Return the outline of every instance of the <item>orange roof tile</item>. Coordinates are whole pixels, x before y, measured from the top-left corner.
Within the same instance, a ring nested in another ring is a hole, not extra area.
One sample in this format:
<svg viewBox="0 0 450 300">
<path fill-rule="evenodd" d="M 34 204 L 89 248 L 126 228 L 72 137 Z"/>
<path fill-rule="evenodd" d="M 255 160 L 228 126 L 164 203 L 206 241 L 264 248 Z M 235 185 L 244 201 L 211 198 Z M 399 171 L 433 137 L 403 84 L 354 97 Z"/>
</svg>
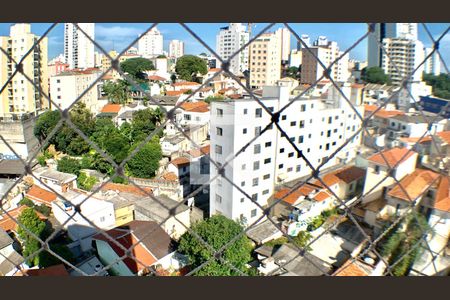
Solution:
<svg viewBox="0 0 450 300">
<path fill-rule="evenodd" d="M 179 167 L 183 165 L 189 164 L 189 162 L 190 162 L 188 158 L 184 157 L 178 157 L 171 161 L 171 164 L 176 165 L 174 166 Z"/>
<path fill-rule="evenodd" d="M 431 135 L 427 135 L 422 138 L 418 137 L 416 138 L 412 137 L 402 137 L 398 139 L 401 141 L 407 143 L 418 143 L 416 142 L 423 143 L 432 141 L 432 139 Z"/>
<path fill-rule="evenodd" d="M 8 211 L 9 216 L 5 214 L 2 214 L 2 219 L 0 219 L 0 228 L 8 232 L 9 231 L 14 231 L 19 225 L 12 219 L 13 217 L 16 221 L 20 215 L 27 207 L 28 206 L 23 205 L 15 209 Z M 47 217 L 40 213 L 36 211 L 35 211 L 38 216 L 41 220 L 47 220 Z"/>
<path fill-rule="evenodd" d="M 57 199 L 57 195 L 54 193 L 39 187 L 40 186 L 34 185 L 27 191 L 26 196 L 31 200 L 36 201 L 47 205 L 51 205 L 51 203 Z"/>
<path fill-rule="evenodd" d="M 350 183 L 365 176 L 366 171 L 363 169 L 359 168 L 355 166 L 351 166 L 349 167 L 345 167 L 326 174 L 322 177 L 322 181 L 328 186 L 331 186 L 341 181 L 345 182 L 346 183 Z M 320 181 L 316 180 L 313 184 L 318 185 L 324 187 Z"/>
<path fill-rule="evenodd" d="M 150 80 L 159 81 L 167 81 L 167 79 L 163 77 L 156 75 L 152 75 L 148 76 L 149 81 Z"/>
<path fill-rule="evenodd" d="M 118 113 L 122 107 L 120 104 L 107 104 L 102 108 L 101 112 L 104 113 Z"/>
<path fill-rule="evenodd" d="M 210 152 L 210 145 L 205 145 L 207 146 L 204 146 L 199 149 L 195 149 L 188 151 L 189 155 L 191 155 L 193 157 L 199 157 L 204 155 L 208 155 Z"/>
<path fill-rule="evenodd" d="M 175 173 L 171 172 L 167 172 L 162 175 L 162 178 L 169 181 L 177 181 L 178 179 L 177 175 Z"/>
<path fill-rule="evenodd" d="M 437 134 L 445 143 L 450 144 L 450 131 L 445 131 L 441 132 L 438 132 Z"/>
<path fill-rule="evenodd" d="M 151 193 L 152 193 L 152 189 L 148 187 L 141 187 L 141 189 L 133 185 L 118 184 L 116 183 L 109 182 L 107 183 L 101 187 L 101 190 L 105 191 L 109 190 L 113 190 L 121 192 L 125 192 L 134 194 L 142 196 L 146 196 L 148 195 L 144 192 Z"/>
<path fill-rule="evenodd" d="M 395 110 L 387 110 L 383 108 L 382 108 L 376 112 L 375 115 L 377 117 L 384 118 L 388 118 L 393 117 L 399 115 L 404 115 L 405 113 L 401 111 Z M 375 105 L 365 105 L 365 111 L 371 113 L 377 109 L 379 107 Z"/>
<path fill-rule="evenodd" d="M 327 191 L 323 190 L 318 193 L 313 197 L 317 202 L 321 202 L 331 197 L 331 196 Z"/>
<path fill-rule="evenodd" d="M 275 193 L 274 198 L 277 199 L 283 199 L 283 201 L 289 204 L 294 205 L 301 196 L 306 196 L 310 194 L 315 188 L 311 187 L 307 183 L 296 190 L 290 193 L 291 189 L 285 188 L 284 188 Z M 288 195 L 289 192 L 290 194 Z"/>
<path fill-rule="evenodd" d="M 334 276 L 369 276 L 370 274 L 359 265 L 361 264 L 357 261 L 353 262 L 352 263 L 350 259 L 347 262 L 334 273 Z"/>
<path fill-rule="evenodd" d="M 42 269 L 33 269 L 25 270 L 25 273 L 29 276 L 69 276 L 69 274 L 63 264 L 60 264 L 52 266 Z"/>
<path fill-rule="evenodd" d="M 388 149 L 384 150 L 369 157 L 368 160 L 376 164 L 386 166 L 392 167 L 396 166 L 397 163 L 406 161 L 408 159 L 414 155 L 418 156 L 417 155 L 417 153 L 406 148 L 402 148 L 397 147 L 390 149 Z"/>
<path fill-rule="evenodd" d="M 212 72 L 215 73 L 221 70 L 220 68 L 212 68 L 208 70 L 208 72 Z"/>
<path fill-rule="evenodd" d="M 418 168 L 412 173 L 403 178 L 400 182 L 395 185 L 393 189 L 388 192 L 389 196 L 408 201 L 414 200 L 428 189 L 434 182 L 441 175 L 432 171 Z"/>
<path fill-rule="evenodd" d="M 449 212 L 450 210 L 450 180 L 448 176 L 442 176 L 437 189 L 436 197 L 434 205 L 434 209 L 435 208 L 439 210 Z"/>
<path fill-rule="evenodd" d="M 183 94 L 185 92 L 189 90 L 187 89 L 183 89 L 179 91 L 166 91 L 166 95 L 169 96 L 179 96 Z"/>
<path fill-rule="evenodd" d="M 205 102 L 201 101 L 197 101 L 199 102 L 186 102 L 182 103 L 181 108 L 185 110 L 185 111 L 194 112 L 209 112 L 209 104 Z"/>
</svg>

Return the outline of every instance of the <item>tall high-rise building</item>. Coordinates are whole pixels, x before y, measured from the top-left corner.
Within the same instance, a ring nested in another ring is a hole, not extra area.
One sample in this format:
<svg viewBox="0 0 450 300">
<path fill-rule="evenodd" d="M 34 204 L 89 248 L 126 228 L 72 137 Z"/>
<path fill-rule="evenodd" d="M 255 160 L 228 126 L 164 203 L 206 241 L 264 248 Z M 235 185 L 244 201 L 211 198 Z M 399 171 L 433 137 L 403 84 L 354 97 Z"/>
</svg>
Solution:
<svg viewBox="0 0 450 300">
<path fill-rule="evenodd" d="M 430 74 L 436 75 L 437 76 L 441 73 L 440 68 L 440 58 L 437 52 L 434 52 L 426 61 L 424 65 L 424 72 Z M 427 57 L 433 50 L 433 48 L 426 48 L 424 49 L 425 53 L 425 57 Z"/>
<path fill-rule="evenodd" d="M 184 55 L 184 42 L 179 40 L 171 40 L 169 44 L 169 57 L 174 58 L 178 58 Z"/>
<path fill-rule="evenodd" d="M 84 32 L 84 33 L 80 30 L 72 23 L 65 23 L 64 30 L 64 53 L 65 63 L 67 63 L 71 69 L 86 69 L 95 67 L 95 45 L 89 40 L 88 35 L 93 41 L 95 38 L 95 23 L 76 23 Z"/>
<path fill-rule="evenodd" d="M 300 40 L 304 42 L 306 45 L 306 46 L 310 47 L 311 46 L 310 39 L 309 35 L 303 34 L 302 34 L 300 38 Z M 302 50 L 300 49 L 304 48 L 303 44 L 299 41 L 297 43 L 297 50 Z"/>
<path fill-rule="evenodd" d="M 141 36 L 138 42 L 138 48 L 139 54 L 144 57 L 149 58 L 163 54 L 163 36 L 159 30 L 155 27 L 154 27 L 143 36 Z"/>
<path fill-rule="evenodd" d="M 298 157 L 294 148 L 287 139 L 282 136 L 275 126 L 261 134 L 261 130 L 270 123 L 271 116 L 265 112 L 257 102 L 252 99 L 235 99 L 211 103 L 211 149 L 210 154 L 211 160 L 223 165 L 228 162 L 224 169 L 225 176 L 237 185 L 259 204 L 264 207 L 274 192 L 276 186 L 309 175 L 311 170 L 302 158 Z M 280 124 L 295 145 L 303 152 L 314 167 L 318 166 L 360 128 L 361 123 L 348 103 L 341 99 L 327 103 L 318 98 L 307 98 L 294 101 L 289 109 L 295 113 L 280 116 Z M 260 218 L 263 212 L 238 189 L 220 176 L 210 184 L 210 215 L 221 214 L 233 220 L 247 220 L 247 226 Z M 289 87 L 283 86 L 265 86 L 261 100 L 270 110 L 276 112 L 290 102 Z M 353 159 L 356 154 L 355 148 L 361 143 L 361 134 L 354 137 L 340 152 L 340 156 L 334 156 L 323 166 L 326 168 Z M 257 135 L 262 135 L 236 157 L 233 156 Z M 210 178 L 215 178 L 217 174 L 217 166 L 210 164 Z M 363 106 L 355 101 L 355 108 L 363 115 Z"/>
<path fill-rule="evenodd" d="M 276 33 L 265 33 L 261 35 L 250 44 L 250 60 L 251 64 L 250 69 L 250 86 L 254 88 L 259 88 L 263 86 L 267 86 L 274 85 L 281 77 L 281 50 L 280 41 Z"/>
<path fill-rule="evenodd" d="M 249 32 L 247 31 L 245 26 L 240 23 L 230 23 L 230 25 L 226 27 L 222 27 L 216 37 L 216 51 L 219 56 L 224 60 L 226 60 L 243 46 L 249 41 Z M 233 57 L 230 62 L 230 71 L 236 74 L 248 70 L 249 66 L 248 65 L 248 47 L 244 48 L 238 54 Z"/>
<path fill-rule="evenodd" d="M 385 38 L 401 38 L 413 40 L 418 40 L 418 34 L 417 23 L 376 23 L 374 33 L 368 36 L 368 67 L 372 67 L 376 66 L 381 67 L 382 63 L 383 51 L 380 46 Z"/>
<path fill-rule="evenodd" d="M 276 31 L 276 33 L 278 36 L 279 42 L 281 49 L 281 60 L 285 62 L 289 61 L 290 49 L 291 39 L 290 41 L 291 36 L 291 32 L 286 28 L 281 28 Z"/>
<path fill-rule="evenodd" d="M 16 68 L 14 61 L 18 63 L 31 48 L 32 50 L 24 60 L 22 64 L 26 78 L 22 73 L 17 72 L 13 79 L 9 82 L 7 87 L 0 95 L 0 117 L 11 118 L 29 113 L 36 113 L 49 107 L 49 102 L 44 95 L 48 95 L 48 40 L 45 36 L 38 44 L 33 47 L 34 43 L 40 38 L 31 32 L 31 24 L 14 24 L 10 29 L 10 36 L 4 36 L 0 37 L 0 46 L 7 51 L 11 59 L 6 55 L 0 55 L 0 82 L 6 83 L 8 79 L 14 72 Z"/>
<path fill-rule="evenodd" d="M 322 66 L 319 61 L 323 63 L 327 67 L 342 55 L 343 53 L 339 48 L 336 42 L 332 41 L 328 41 L 326 37 L 322 36 L 314 42 L 314 46 L 309 47 L 309 51 L 306 49 L 302 49 L 302 61 L 301 82 L 307 84 L 314 84 L 322 76 L 325 69 Z M 349 62 L 349 55 L 347 53 L 335 63 L 332 66 L 330 75 L 333 80 L 340 82 L 346 82 L 350 76 L 348 60 Z M 323 79 L 328 79 L 324 77 Z"/>
</svg>

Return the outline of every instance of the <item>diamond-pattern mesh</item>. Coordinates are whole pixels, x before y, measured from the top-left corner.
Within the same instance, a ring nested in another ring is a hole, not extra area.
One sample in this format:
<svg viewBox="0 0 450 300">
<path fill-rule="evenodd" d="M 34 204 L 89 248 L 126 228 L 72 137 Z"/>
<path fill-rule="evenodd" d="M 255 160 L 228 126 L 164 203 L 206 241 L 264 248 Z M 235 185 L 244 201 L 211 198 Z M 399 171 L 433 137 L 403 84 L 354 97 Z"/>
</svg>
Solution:
<svg viewBox="0 0 450 300">
<path fill-rule="evenodd" d="M 439 51 L 439 43 L 449 31 L 450 26 L 435 40 L 426 24 L 421 24 L 433 44 L 433 50 L 415 70 L 404 78 L 398 89 L 377 108 L 366 117 L 362 116 L 343 91 L 338 83 L 330 76 L 331 68 L 343 57 L 364 40 L 374 33 L 374 24 L 368 24 L 368 31 L 359 38 L 334 61 L 328 67 L 320 60 L 289 24 L 283 24 L 294 37 L 318 62 L 324 70 L 323 75 L 286 105 L 275 112 L 271 111 L 252 90 L 243 85 L 238 77 L 229 70 L 230 60 L 248 47 L 256 39 L 276 24 L 270 24 L 252 37 L 248 43 L 243 46 L 226 60 L 222 59 L 198 34 L 185 24 L 179 24 L 200 44 L 220 61 L 221 69 L 202 84 L 185 99 L 169 111 L 120 68 L 119 58 L 141 38 L 137 38 L 116 57 L 112 58 L 102 46 L 90 38 L 78 25 L 74 24 L 111 62 L 111 67 L 95 80 L 67 109 L 61 110 L 40 86 L 36 87 L 60 114 L 60 120 L 36 151 L 26 160 L 20 159 L 25 171 L 7 191 L 1 200 L 1 212 L 3 218 L 9 218 L 39 242 L 41 248 L 23 259 L 27 260 L 45 250 L 72 269 L 83 275 L 89 275 L 59 255 L 50 248 L 49 242 L 62 232 L 60 228 L 56 230 L 44 241 L 33 233 L 4 207 L 8 195 L 26 176 L 30 176 L 66 202 L 73 203 L 33 173 L 32 163 L 40 152 L 48 146 L 51 139 L 65 124 L 106 160 L 114 169 L 114 174 L 106 181 L 98 185 L 90 192 L 85 192 L 86 196 L 81 203 L 76 204 L 72 213 L 64 211 L 68 217 L 61 229 L 77 215 L 113 246 L 122 250 L 124 254 L 91 275 L 95 276 L 107 271 L 118 262 L 130 258 L 154 275 L 158 273 L 136 257 L 133 250 L 152 232 L 146 232 L 145 236 L 125 247 L 106 231 L 100 228 L 82 213 L 79 207 L 117 176 L 126 178 L 131 186 L 161 205 L 168 212 L 168 216 L 159 222 L 160 226 L 172 217 L 204 245 L 213 254 L 210 259 L 194 269 L 190 270 L 187 275 L 194 275 L 205 266 L 215 260 L 228 266 L 239 275 L 246 275 L 222 256 L 223 252 L 232 244 L 266 218 L 293 244 L 299 254 L 266 275 L 277 274 L 298 257 L 302 257 L 319 270 L 322 270 L 316 261 L 310 259 L 311 246 L 330 232 L 345 219 L 349 222 L 364 236 L 364 245 L 359 253 L 351 256 L 349 262 L 332 275 L 338 275 L 355 262 L 361 260 L 369 254 L 385 265 L 380 275 L 393 275 L 393 269 L 405 259 L 413 251 L 422 248 L 436 258 L 440 253 L 433 253 L 428 243 L 433 230 L 445 217 L 421 231 L 419 239 L 412 244 L 407 252 L 393 260 L 380 253 L 380 243 L 400 225 L 415 208 L 418 201 L 441 177 L 435 178 L 425 191 L 416 197 L 412 197 L 394 174 L 399 163 L 427 136 L 431 136 L 431 142 L 437 148 L 440 160 L 446 159 L 446 153 L 441 153 L 435 136 L 431 131 L 431 125 L 438 119 L 425 114 L 418 100 L 414 98 L 407 84 L 409 78 L 436 52 L 447 74 L 448 68 Z M 195 196 L 219 178 L 225 180 L 251 201 L 263 212 L 262 216 L 250 224 L 239 234 L 219 249 L 215 249 L 204 240 L 175 214 L 176 208 L 182 205 L 185 201 L 180 201 L 176 207 L 169 207 L 140 184 L 137 179 L 126 176 L 124 172 L 125 165 L 161 130 L 170 124 L 187 139 L 203 154 L 207 154 L 185 131 L 175 119 L 175 112 L 183 103 L 187 102 L 198 92 L 221 74 L 231 77 L 270 116 L 270 123 L 225 162 L 220 164 L 210 158 L 211 167 L 217 168 L 217 174 L 184 197 L 185 200 Z M 420 114 L 430 126 L 396 165 L 391 166 L 382 151 L 380 153 L 389 170 L 388 175 L 377 183 L 368 191 L 350 202 L 340 198 L 336 193 L 323 179 L 326 163 L 336 156 L 357 136 L 374 137 L 367 127 L 371 119 L 382 109 L 392 102 L 401 91 L 406 91 L 416 105 Z M 123 160 L 119 164 L 74 124 L 69 113 L 74 106 L 87 93 L 111 70 L 115 71 L 138 91 L 148 98 L 150 103 L 159 107 L 165 117 L 163 122 Z M 323 79 L 327 79 L 354 112 L 361 123 L 360 127 L 315 168 L 306 154 L 292 141 L 279 120 L 281 113 L 290 113 L 289 107 L 309 92 Z M 273 126 L 295 151 L 299 160 L 303 160 L 310 169 L 310 175 L 290 188 L 289 192 L 264 208 L 256 201 L 240 186 L 227 177 L 224 168 Z M 298 246 L 290 235 L 286 233 L 272 215 L 274 207 L 294 192 L 307 184 L 312 180 L 319 182 L 339 203 L 342 213 L 319 234 L 315 236 L 303 247 Z M 354 210 L 366 197 L 390 177 L 396 183 L 408 199 L 409 207 L 397 215 L 378 235 L 368 234 L 361 223 L 361 219 L 354 214 Z M 33 80 L 26 75 L 22 66 L 23 61 L 32 53 L 34 48 L 58 25 L 56 23 L 51 25 L 19 61 L 15 61 L 8 53 L 6 49 L 0 48 L 0 55 L 5 55 L 14 63 L 15 69 L 1 88 L 0 93 L 6 92 L 8 85 L 18 73 L 24 75 L 27 81 L 34 84 Z M 2 142 L 20 158 L 4 137 L 0 135 Z M 17 264 L 6 255 L 0 252 L 4 259 L 14 265 Z M 383 45 L 379 44 L 384 54 L 391 60 Z M 141 36 L 148 32 L 158 24 L 154 23 Z M 21 272 L 25 274 L 21 266 L 17 266 Z M 417 219 L 416 215 L 412 213 L 412 218 Z M 445 252 L 445 246 L 440 255 Z M 433 259 L 429 264 L 435 264 Z M 328 276 L 331 272 L 322 274 Z M 441 112 L 445 112 L 447 105 Z M 396 69 L 395 63 L 391 61 Z"/>
</svg>

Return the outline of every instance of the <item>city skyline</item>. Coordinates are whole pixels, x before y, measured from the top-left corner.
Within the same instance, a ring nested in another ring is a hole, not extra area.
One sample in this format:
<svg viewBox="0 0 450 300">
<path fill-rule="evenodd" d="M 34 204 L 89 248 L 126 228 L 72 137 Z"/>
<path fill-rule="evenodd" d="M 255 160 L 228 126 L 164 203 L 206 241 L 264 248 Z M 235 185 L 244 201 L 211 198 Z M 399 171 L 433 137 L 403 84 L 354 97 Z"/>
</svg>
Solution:
<svg viewBox="0 0 450 300">
<path fill-rule="evenodd" d="M 312 41 L 321 36 L 325 36 L 332 41 L 336 41 L 343 52 L 347 49 L 359 38 L 365 34 L 368 25 L 362 23 L 288 23 L 298 35 L 307 34 Z M 120 52 L 142 33 L 146 31 L 153 23 L 95 23 L 95 39 L 106 51 L 115 50 Z M 185 54 L 198 54 L 209 51 L 202 45 L 180 25 L 175 23 L 160 23 L 156 26 L 164 37 L 163 49 L 168 53 L 170 41 L 176 39 L 183 41 L 185 45 Z M 188 27 L 198 34 L 212 49 L 216 51 L 216 36 L 221 27 L 228 26 L 228 23 L 187 23 Z M 63 53 L 64 47 L 64 23 L 60 23 L 48 34 L 49 42 L 49 51 L 48 56 L 49 60 Z M 367 61 L 367 38 L 350 51 L 350 59 L 355 59 L 361 61 Z M 441 40 L 440 51 L 447 65 L 450 61 L 450 33 Z M 434 38 L 438 38 L 448 25 L 444 23 L 431 23 L 426 25 Z M 50 27 L 52 23 L 32 23 L 31 27 L 34 34 L 41 35 Z M 425 47 L 432 47 L 432 42 L 421 24 L 418 25 L 419 37 Z M 0 36 L 9 35 L 9 29 L 12 23 L 0 23 Z M 266 27 L 269 23 L 254 23 L 253 35 L 257 34 Z M 295 49 L 297 42 L 296 38 L 291 34 L 291 49 Z M 278 23 L 271 27 L 268 31 L 274 31 L 285 25 Z"/>
</svg>

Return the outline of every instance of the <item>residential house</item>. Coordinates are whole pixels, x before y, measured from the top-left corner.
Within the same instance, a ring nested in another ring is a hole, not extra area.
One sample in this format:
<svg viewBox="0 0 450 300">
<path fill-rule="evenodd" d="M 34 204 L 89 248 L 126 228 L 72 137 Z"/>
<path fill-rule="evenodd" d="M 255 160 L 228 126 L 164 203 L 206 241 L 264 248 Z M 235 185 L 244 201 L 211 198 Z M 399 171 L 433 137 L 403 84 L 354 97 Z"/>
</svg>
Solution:
<svg viewBox="0 0 450 300">
<path fill-rule="evenodd" d="M 353 277 L 360 276 L 371 276 L 372 272 L 374 271 L 372 266 L 359 259 L 354 259 L 356 260 L 349 259 L 338 269 L 331 275 L 334 276 L 349 276 Z"/>
<path fill-rule="evenodd" d="M 431 143 L 430 156 L 429 160 L 432 165 L 436 166 L 440 169 L 449 172 L 450 170 L 449 157 L 450 159 L 450 131 L 443 131 L 437 133 L 434 137 L 434 141 L 435 142 Z"/>
<path fill-rule="evenodd" d="M 42 205 L 42 204 L 51 207 L 51 203 L 57 199 L 57 195 L 54 193 L 42 188 L 37 185 L 33 185 L 26 193 L 25 196 L 35 203 L 35 204 Z"/>
<path fill-rule="evenodd" d="M 182 112 L 177 115 L 177 121 L 181 126 L 200 125 L 209 124 L 210 112 L 208 103 L 201 101 L 196 102 L 186 102 L 182 103 L 180 107 Z"/>
<path fill-rule="evenodd" d="M 191 185 L 197 186 L 208 183 L 210 178 L 210 171 L 209 173 L 210 163 L 209 155 L 210 153 L 210 146 L 209 144 L 197 149 L 193 149 L 188 152 L 190 164 L 189 165 L 189 173 L 190 181 Z"/>
<path fill-rule="evenodd" d="M 418 155 L 417 153 L 409 149 L 396 147 L 391 149 L 386 149 L 368 157 L 368 167 L 366 173 L 366 177 L 363 191 L 364 197 L 362 203 L 364 204 L 384 197 L 386 191 L 386 187 L 395 182 L 394 177 L 398 180 L 400 180 L 407 175 L 413 173 L 416 167 Z"/>
<path fill-rule="evenodd" d="M 7 233 L 7 232 L 0 227 L 0 276 L 12 276 L 24 269 L 27 268 L 24 262 L 24 258 L 15 250 L 13 245 L 14 241 Z"/>
<path fill-rule="evenodd" d="M 120 115 L 124 109 L 122 105 L 120 104 L 114 104 L 108 103 L 101 109 L 99 114 L 96 116 L 105 117 L 109 117 L 113 119 L 114 123 L 116 123 L 118 115 Z"/>
<path fill-rule="evenodd" d="M 113 203 L 97 199 L 92 196 L 88 197 L 86 194 L 69 190 L 63 194 L 65 199 L 59 199 L 52 202 L 52 211 L 54 216 L 60 224 L 63 224 L 63 228 L 67 230 L 68 235 L 71 239 L 79 244 L 80 249 L 84 252 L 90 250 L 92 246 L 91 242 L 92 236 L 98 232 L 98 228 L 106 230 L 114 227 L 116 222 L 115 215 L 115 211 Z"/>
<path fill-rule="evenodd" d="M 200 87 L 200 84 L 196 82 L 184 81 L 171 84 L 167 91 L 182 91 L 189 90 L 193 91 Z"/>
<path fill-rule="evenodd" d="M 19 225 L 16 221 L 20 215 L 27 207 L 28 206 L 23 205 L 19 207 L 8 211 L 6 212 L 9 214 L 1 214 L 0 217 L 0 230 L 3 230 L 9 233 L 10 232 L 16 232 L 17 229 Z M 38 212 L 36 212 L 40 220 L 45 221 L 47 220 L 47 217 L 42 214 Z"/>
<path fill-rule="evenodd" d="M 171 161 L 167 168 L 168 172 L 174 173 L 177 177 L 181 183 L 188 183 L 189 181 L 190 167 L 190 159 L 186 157 L 182 156 L 176 158 Z"/>
<path fill-rule="evenodd" d="M 99 234 L 95 235 L 93 239 L 93 243 L 101 262 L 105 265 L 111 265 L 110 272 L 115 275 L 122 276 L 128 276 L 141 275 L 149 273 L 149 268 L 156 265 L 160 265 L 165 269 L 178 269 L 182 266 L 177 258 L 173 243 L 170 237 L 156 222 L 150 221 L 136 221 L 136 220 L 121 226 L 107 231 L 106 234 L 113 238 L 115 242 L 111 241 L 103 235 Z M 125 254 L 124 248 L 129 251 L 133 257 L 128 257 L 121 259 Z M 116 244 L 117 242 L 121 247 Z"/>
<path fill-rule="evenodd" d="M 33 172 L 39 180 L 34 180 L 35 184 L 45 189 L 49 190 L 49 188 L 59 193 L 64 193 L 70 190 L 77 189 L 77 175 L 61 172 L 47 168 L 41 168 Z"/>
</svg>

